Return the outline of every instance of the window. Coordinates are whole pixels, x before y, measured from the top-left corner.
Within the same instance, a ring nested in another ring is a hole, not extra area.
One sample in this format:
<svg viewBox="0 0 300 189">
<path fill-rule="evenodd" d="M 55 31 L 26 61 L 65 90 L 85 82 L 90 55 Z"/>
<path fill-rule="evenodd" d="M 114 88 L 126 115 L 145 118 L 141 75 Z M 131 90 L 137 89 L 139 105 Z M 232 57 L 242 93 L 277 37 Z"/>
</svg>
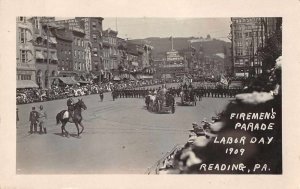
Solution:
<svg viewBox="0 0 300 189">
<path fill-rule="evenodd" d="M 97 41 L 97 37 L 96 34 L 92 34 L 92 37 L 94 41 Z"/>
<path fill-rule="evenodd" d="M 93 48 L 93 56 L 98 56 L 98 49 L 97 48 Z"/>
<path fill-rule="evenodd" d="M 82 44 L 82 47 L 84 47 L 84 41 L 82 39 L 82 43 L 81 41 Z"/>
<path fill-rule="evenodd" d="M 74 42 L 75 47 L 77 45 L 77 41 L 75 37 Z"/>
<path fill-rule="evenodd" d="M 95 30 L 96 30 L 96 22 L 92 22 L 92 29 Z"/>
<path fill-rule="evenodd" d="M 27 51 L 23 50 L 20 50 L 20 57 L 21 63 L 26 63 L 28 59 L 27 58 Z"/>
<path fill-rule="evenodd" d="M 20 42 L 24 44 L 26 43 L 26 30 L 24 28 L 20 28 Z"/>
<path fill-rule="evenodd" d="M 74 70 L 77 70 L 77 62 L 75 62 L 74 65 Z"/>
<path fill-rule="evenodd" d="M 81 44 L 80 39 L 77 39 L 77 45 L 80 46 Z"/>
<path fill-rule="evenodd" d="M 75 49 L 74 54 L 75 59 L 77 55 L 77 51 Z"/>
<path fill-rule="evenodd" d="M 18 80 L 31 80 L 31 75 L 18 74 Z"/>
<path fill-rule="evenodd" d="M 26 17 L 19 17 L 19 21 L 22 22 L 26 22 Z"/>
</svg>

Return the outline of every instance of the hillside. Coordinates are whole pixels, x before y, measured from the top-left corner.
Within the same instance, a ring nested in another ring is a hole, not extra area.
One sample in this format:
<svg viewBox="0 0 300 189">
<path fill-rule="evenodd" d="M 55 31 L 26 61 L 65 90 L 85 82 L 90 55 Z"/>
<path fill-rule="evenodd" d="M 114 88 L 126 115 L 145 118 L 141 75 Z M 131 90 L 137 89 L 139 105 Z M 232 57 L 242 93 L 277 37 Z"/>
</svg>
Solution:
<svg viewBox="0 0 300 189">
<path fill-rule="evenodd" d="M 198 50 L 202 47 L 204 54 L 209 55 L 215 54 L 218 53 L 224 53 L 224 46 L 226 46 L 227 50 L 228 53 L 231 43 L 220 40 L 215 39 L 207 40 L 202 40 L 201 42 L 199 38 L 198 42 L 193 42 L 192 45 L 196 50 Z M 157 58 L 164 56 L 165 52 L 169 51 L 171 48 L 171 42 L 170 38 L 164 38 L 153 37 L 149 38 L 143 39 L 149 41 L 152 46 L 154 47 L 153 51 L 153 55 L 156 59 Z M 184 50 L 190 48 L 191 44 L 189 40 L 198 41 L 194 38 L 190 37 L 191 38 L 173 38 L 174 45 L 174 49 L 178 50 L 180 52 Z"/>
</svg>

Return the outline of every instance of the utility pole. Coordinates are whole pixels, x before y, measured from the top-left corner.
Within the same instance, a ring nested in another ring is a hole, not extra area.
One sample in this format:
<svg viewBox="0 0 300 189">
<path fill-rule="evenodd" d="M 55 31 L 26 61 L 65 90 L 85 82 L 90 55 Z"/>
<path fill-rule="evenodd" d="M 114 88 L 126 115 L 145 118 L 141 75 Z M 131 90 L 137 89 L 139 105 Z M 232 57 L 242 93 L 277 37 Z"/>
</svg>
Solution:
<svg viewBox="0 0 300 189">
<path fill-rule="evenodd" d="M 171 36 L 171 50 L 173 51 L 174 50 L 173 45 L 173 36 Z"/>
<path fill-rule="evenodd" d="M 47 75 L 44 77 L 47 77 L 47 79 L 45 84 L 49 90 L 50 87 L 49 84 L 49 72 L 50 74 L 49 65 L 49 26 L 47 21 L 46 25 L 47 31 Z"/>
</svg>

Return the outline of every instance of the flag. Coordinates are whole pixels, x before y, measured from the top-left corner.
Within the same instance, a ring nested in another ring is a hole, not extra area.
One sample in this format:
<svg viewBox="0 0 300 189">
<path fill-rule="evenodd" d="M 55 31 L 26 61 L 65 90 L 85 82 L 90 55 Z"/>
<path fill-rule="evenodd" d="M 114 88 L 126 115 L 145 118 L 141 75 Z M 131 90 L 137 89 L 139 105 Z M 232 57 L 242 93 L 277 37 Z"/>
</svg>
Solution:
<svg viewBox="0 0 300 189">
<path fill-rule="evenodd" d="M 171 41 L 173 38 L 171 35 L 169 39 Z"/>
<path fill-rule="evenodd" d="M 225 85 L 228 85 L 228 81 L 227 80 L 224 76 L 225 75 L 221 75 L 221 77 L 220 82 Z"/>
</svg>

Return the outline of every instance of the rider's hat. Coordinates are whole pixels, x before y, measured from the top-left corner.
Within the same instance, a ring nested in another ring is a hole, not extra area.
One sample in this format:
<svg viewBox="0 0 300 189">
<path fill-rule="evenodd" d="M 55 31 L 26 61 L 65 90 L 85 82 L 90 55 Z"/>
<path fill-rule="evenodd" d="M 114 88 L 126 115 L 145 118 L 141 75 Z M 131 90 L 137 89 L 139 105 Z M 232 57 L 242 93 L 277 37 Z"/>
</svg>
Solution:
<svg viewBox="0 0 300 189">
<path fill-rule="evenodd" d="M 40 109 L 43 109 L 43 105 L 40 105 Z"/>
</svg>

